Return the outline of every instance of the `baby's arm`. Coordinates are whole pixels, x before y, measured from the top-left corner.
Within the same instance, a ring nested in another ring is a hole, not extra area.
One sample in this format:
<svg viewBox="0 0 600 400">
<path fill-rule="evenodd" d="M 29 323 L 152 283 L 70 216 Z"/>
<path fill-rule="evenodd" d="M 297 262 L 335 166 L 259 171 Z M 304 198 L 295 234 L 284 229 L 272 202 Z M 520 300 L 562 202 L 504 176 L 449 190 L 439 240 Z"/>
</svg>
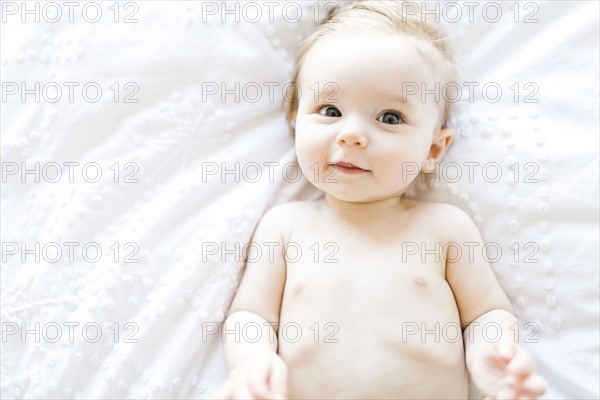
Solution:
<svg viewBox="0 0 600 400">
<path fill-rule="evenodd" d="M 466 328 L 464 334 L 467 366 L 473 380 L 488 399 L 536 399 L 545 392 L 545 383 L 542 377 L 536 371 L 535 363 L 529 354 L 518 343 L 518 337 L 513 337 L 519 331 L 516 327 L 518 322 L 512 314 L 504 310 L 493 310 L 484 314 Z M 487 338 L 482 332 L 482 328 L 487 325 L 492 326 L 500 326 L 503 334 L 496 343 L 495 327 L 490 329 Z"/>
<path fill-rule="evenodd" d="M 254 246 L 249 246 L 246 267 L 242 281 L 234 299 L 223 327 L 225 335 L 225 352 L 230 371 L 229 379 L 210 397 L 222 399 L 262 399 L 283 398 L 287 397 L 287 368 L 277 353 L 277 327 L 286 274 L 285 264 L 282 253 L 283 237 L 281 226 L 285 218 L 285 207 L 280 206 L 272 209 L 264 215 L 257 227 L 253 237 Z M 258 327 L 260 327 L 260 339 L 256 340 Z"/>
<path fill-rule="evenodd" d="M 466 364 L 472 379 L 481 391 L 490 399 L 504 399 L 537 398 L 545 392 L 545 382 L 536 371 L 534 361 L 519 344 L 519 330 L 518 321 L 512 313 L 512 305 L 497 281 L 489 264 L 483 256 L 483 241 L 476 227 L 469 217 L 459 209 L 453 207 L 447 211 L 446 225 L 452 229 L 447 240 L 458 244 L 461 250 L 460 256 L 450 245 L 446 260 L 446 278 L 453 292 L 460 314 L 465 348 Z"/>
</svg>

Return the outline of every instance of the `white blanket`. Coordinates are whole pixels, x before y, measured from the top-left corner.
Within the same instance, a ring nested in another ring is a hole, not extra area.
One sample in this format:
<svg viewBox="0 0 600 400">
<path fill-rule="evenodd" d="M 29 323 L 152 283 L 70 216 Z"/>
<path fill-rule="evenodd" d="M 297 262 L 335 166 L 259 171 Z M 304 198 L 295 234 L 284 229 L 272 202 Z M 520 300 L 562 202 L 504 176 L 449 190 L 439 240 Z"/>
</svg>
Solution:
<svg viewBox="0 0 600 400">
<path fill-rule="evenodd" d="M 321 196 L 303 178 L 296 183 L 293 144 L 284 120 L 282 101 L 297 44 L 323 15 L 327 2 L 283 4 L 142 1 L 125 3 L 81 2 L 71 10 L 64 3 L 2 2 L 2 95 L 2 243 L 1 296 L 2 344 L 0 398 L 197 398 L 206 396 L 227 376 L 221 340 L 212 330 L 221 322 L 241 277 L 243 261 L 238 250 L 250 240 L 254 227 L 266 209 L 280 202 Z M 462 19 L 447 23 L 459 46 L 465 81 L 479 83 L 470 102 L 465 91 L 453 122 L 459 134 L 440 170 L 438 183 L 416 185 L 411 196 L 455 204 L 473 216 L 490 248 L 494 271 L 513 303 L 526 343 L 550 385 L 545 398 L 599 398 L 598 122 L 599 116 L 598 2 L 501 2 L 498 22 L 495 5 L 474 7 L 472 23 L 465 3 L 459 3 Z M 496 86 L 503 91 L 498 101 L 493 103 Z M 455 18 L 454 11 L 446 7 L 446 20 Z"/>
</svg>

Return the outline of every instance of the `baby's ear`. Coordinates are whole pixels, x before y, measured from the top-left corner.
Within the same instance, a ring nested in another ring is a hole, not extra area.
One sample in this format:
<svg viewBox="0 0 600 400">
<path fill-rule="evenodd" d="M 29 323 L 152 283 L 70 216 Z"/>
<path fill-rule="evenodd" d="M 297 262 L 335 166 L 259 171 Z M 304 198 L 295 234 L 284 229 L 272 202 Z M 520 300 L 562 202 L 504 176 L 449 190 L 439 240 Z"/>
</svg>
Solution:
<svg viewBox="0 0 600 400">
<path fill-rule="evenodd" d="M 435 133 L 430 149 L 428 156 L 427 161 L 435 162 L 439 162 L 449 147 L 453 139 L 455 132 L 453 128 L 442 128 L 440 131 Z"/>
<path fill-rule="evenodd" d="M 288 121 L 291 135 L 293 136 L 291 137 L 295 137 L 296 119 L 297 115 L 297 111 L 294 111 L 290 113 Z"/>
</svg>

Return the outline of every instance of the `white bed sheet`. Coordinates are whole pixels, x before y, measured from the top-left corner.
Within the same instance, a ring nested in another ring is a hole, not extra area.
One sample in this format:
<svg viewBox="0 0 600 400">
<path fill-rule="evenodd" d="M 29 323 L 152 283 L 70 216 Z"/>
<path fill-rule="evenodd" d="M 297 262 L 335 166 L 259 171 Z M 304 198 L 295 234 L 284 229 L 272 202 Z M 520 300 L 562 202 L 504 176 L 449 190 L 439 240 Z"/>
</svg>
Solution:
<svg viewBox="0 0 600 400">
<path fill-rule="evenodd" d="M 262 213 L 274 204 L 295 199 L 314 199 L 320 195 L 304 180 L 292 184 L 293 141 L 287 132 L 281 105 L 281 89 L 269 100 L 265 82 L 288 83 L 294 48 L 313 26 L 314 3 L 301 3 L 305 17 L 295 24 L 284 20 L 278 7 L 271 23 L 266 12 L 258 23 L 221 23 L 217 17 L 202 21 L 203 2 L 137 2 L 136 24 L 114 23 L 110 3 L 102 3 L 103 17 L 95 25 L 77 17 L 73 23 L 21 23 L 4 9 L 1 42 L 2 82 L 49 83 L 98 82 L 104 93 L 97 103 L 83 101 L 78 90 L 72 104 L 64 93 L 59 103 L 9 97 L 2 104 L 0 155 L 5 173 L 9 165 L 60 163 L 64 175 L 58 183 L 21 181 L 18 175 L 8 175 L 2 185 L 2 233 L 1 306 L 3 329 L 0 396 L 4 398 L 198 398 L 208 395 L 225 377 L 226 369 L 219 336 L 202 337 L 202 329 L 222 320 L 241 276 L 243 263 L 230 255 L 223 263 L 217 255 L 206 255 L 206 243 L 245 245 Z M 522 323 L 534 323 L 538 330 L 525 345 L 535 357 L 550 386 L 545 398 L 598 398 L 599 345 L 598 178 L 598 2 L 537 2 L 536 24 L 515 23 L 510 16 L 489 24 L 477 12 L 473 24 L 464 19 L 448 26 L 457 39 L 467 81 L 498 82 L 504 91 L 499 103 L 486 102 L 479 93 L 473 102 L 461 102 L 453 122 L 460 134 L 444 161 L 464 166 L 462 180 L 416 185 L 411 195 L 422 199 L 449 202 L 466 210 L 477 222 L 485 241 L 499 243 L 503 256 L 492 264 Z M 257 83 L 264 93 L 258 102 L 201 96 L 206 82 Z M 65 255 L 57 262 L 10 254 L 10 244 L 25 242 L 29 248 L 50 243 L 78 242 L 73 263 Z M 504 175 L 495 183 L 486 182 L 478 167 L 471 183 L 465 173 L 465 162 L 498 163 Z M 537 103 L 515 102 L 509 87 L 515 82 L 537 84 Z M 223 163 L 230 170 L 238 163 L 246 178 L 227 175 L 225 184 L 208 170 Z M 94 184 L 81 178 L 81 165 L 96 162 L 102 169 L 102 178 Z M 81 328 L 85 323 L 97 323 L 104 329 L 97 344 L 82 339 Z M 104 253 L 96 264 L 82 258 L 81 249 L 85 243 L 99 243 Z M 137 84 L 136 103 L 122 103 L 127 81 Z M 39 321 L 41 338 L 10 333 L 15 326 L 34 330 Z M 124 341 L 126 322 L 135 323 L 137 344 Z M 243 168 L 253 162 L 262 168 L 262 180 L 250 182 L 256 170 Z M 80 162 L 71 184 L 65 162 Z M 127 162 L 137 165 L 136 183 L 122 183 L 133 168 Z M 110 85 L 119 81 L 121 100 L 115 103 Z M 138 263 L 122 262 L 132 249 L 137 248 Z M 63 328 L 57 344 L 46 339 L 55 337 L 54 323 Z M 538 182 L 525 183 L 523 175 L 532 169 Z M 514 162 L 520 162 L 520 179 L 514 184 Z M 71 341 L 66 323 L 79 323 Z M 535 263 L 523 263 L 523 257 L 533 249 Z M 502 2 L 503 15 L 511 15 L 510 2 Z M 120 251 L 117 263 L 110 247 L 116 242 Z M 110 326 L 122 327 L 117 341 Z M 535 8 L 521 8 L 521 19 Z M 267 163 L 276 163 L 272 180 Z M 120 19 L 134 10 L 121 8 Z M 521 252 L 515 260 L 514 242 Z"/>
</svg>

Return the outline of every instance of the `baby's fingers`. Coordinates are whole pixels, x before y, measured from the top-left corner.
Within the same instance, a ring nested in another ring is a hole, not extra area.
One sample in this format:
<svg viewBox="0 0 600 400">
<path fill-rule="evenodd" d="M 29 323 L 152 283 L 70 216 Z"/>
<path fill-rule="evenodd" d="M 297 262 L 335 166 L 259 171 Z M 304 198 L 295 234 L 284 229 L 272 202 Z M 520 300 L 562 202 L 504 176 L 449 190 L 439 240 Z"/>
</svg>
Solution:
<svg viewBox="0 0 600 400">
<path fill-rule="evenodd" d="M 544 379 L 538 374 L 535 374 L 521 382 L 513 383 L 515 384 L 510 385 L 517 395 L 517 399 L 536 399 L 541 396 L 545 393 L 546 384 Z"/>
<path fill-rule="evenodd" d="M 533 359 L 529 355 L 529 354 L 522 349 L 519 349 L 514 356 L 506 366 L 506 370 L 510 377 L 517 381 L 520 380 L 522 381 L 535 372 L 535 365 Z"/>
<path fill-rule="evenodd" d="M 515 343 L 507 342 L 509 343 L 504 343 L 496 345 L 496 351 L 495 356 L 499 357 L 500 360 L 505 364 L 509 363 L 515 356 L 518 352 L 518 348 Z"/>
<path fill-rule="evenodd" d="M 251 384 L 248 378 L 243 371 L 239 370 L 234 370 L 231 374 L 233 396 L 232 398 L 236 400 L 241 399 L 254 399 L 256 398 L 252 392 L 251 388 Z"/>
<path fill-rule="evenodd" d="M 506 372 L 506 368 L 507 364 L 511 361 L 517 352 L 516 344 L 512 343 L 504 343 L 500 344 L 495 344 L 490 350 L 485 353 L 484 360 L 485 364 L 491 368 L 495 369 L 499 371 Z"/>
<path fill-rule="evenodd" d="M 267 383 L 266 373 L 262 371 L 257 371 L 253 376 L 249 377 L 248 383 L 248 387 L 249 387 L 254 397 L 252 398 L 261 399 L 271 399 L 272 395 L 269 390 Z"/>
</svg>

